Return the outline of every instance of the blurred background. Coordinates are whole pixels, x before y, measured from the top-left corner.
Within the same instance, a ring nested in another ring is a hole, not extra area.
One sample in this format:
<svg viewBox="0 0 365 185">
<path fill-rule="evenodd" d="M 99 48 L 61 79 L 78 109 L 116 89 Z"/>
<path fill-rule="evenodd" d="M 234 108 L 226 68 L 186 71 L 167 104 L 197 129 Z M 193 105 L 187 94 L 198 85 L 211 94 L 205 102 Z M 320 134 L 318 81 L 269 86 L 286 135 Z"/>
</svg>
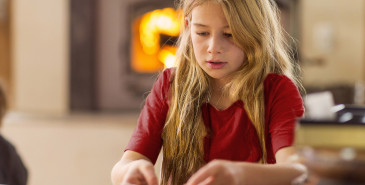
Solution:
<svg viewBox="0 0 365 185">
<path fill-rule="evenodd" d="M 30 173 L 28 185 L 57 185 L 66 184 L 75 185 L 86 184 L 90 185 L 111 184 L 109 176 L 112 166 L 121 156 L 135 125 L 144 100 L 159 72 L 164 68 L 174 65 L 174 44 L 179 33 L 178 10 L 174 10 L 174 0 L 0 0 L 0 76 L 8 94 L 10 108 L 0 132 L 15 145 Z M 307 114 L 298 128 L 297 145 L 334 150 L 350 147 L 361 153 L 365 150 L 364 100 L 365 70 L 365 0 L 276 0 L 281 11 L 281 24 L 292 38 L 288 38 L 296 60 L 302 67 L 302 79 L 308 95 Z M 333 105 L 344 104 L 333 111 Z"/>
</svg>

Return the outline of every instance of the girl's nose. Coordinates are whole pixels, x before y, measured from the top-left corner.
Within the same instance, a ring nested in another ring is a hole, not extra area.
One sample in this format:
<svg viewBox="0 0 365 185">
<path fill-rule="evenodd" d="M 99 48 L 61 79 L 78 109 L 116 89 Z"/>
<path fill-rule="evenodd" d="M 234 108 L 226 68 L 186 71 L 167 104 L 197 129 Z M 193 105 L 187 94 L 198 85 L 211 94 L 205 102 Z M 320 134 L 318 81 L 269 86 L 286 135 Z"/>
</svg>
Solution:
<svg viewBox="0 0 365 185">
<path fill-rule="evenodd" d="M 223 44 L 218 37 L 214 36 L 212 36 L 209 41 L 208 49 L 208 53 L 213 54 L 218 54 L 222 53 L 222 44 Z"/>
</svg>

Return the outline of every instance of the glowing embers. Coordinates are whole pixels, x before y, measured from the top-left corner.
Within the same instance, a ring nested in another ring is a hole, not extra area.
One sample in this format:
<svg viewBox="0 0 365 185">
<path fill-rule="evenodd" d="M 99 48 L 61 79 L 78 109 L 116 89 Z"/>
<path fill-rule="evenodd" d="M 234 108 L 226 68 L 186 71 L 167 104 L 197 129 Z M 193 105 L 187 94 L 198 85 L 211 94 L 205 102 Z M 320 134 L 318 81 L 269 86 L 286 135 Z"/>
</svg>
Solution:
<svg viewBox="0 0 365 185">
<path fill-rule="evenodd" d="M 141 17 L 134 20 L 132 30 L 132 44 L 131 63 L 132 69 L 137 72 L 144 73 L 152 73 L 160 71 L 163 67 L 170 67 L 174 66 L 175 60 L 176 47 L 174 45 L 177 38 L 180 32 L 178 12 L 171 8 L 165 8 L 152 11 L 145 14 Z"/>
</svg>

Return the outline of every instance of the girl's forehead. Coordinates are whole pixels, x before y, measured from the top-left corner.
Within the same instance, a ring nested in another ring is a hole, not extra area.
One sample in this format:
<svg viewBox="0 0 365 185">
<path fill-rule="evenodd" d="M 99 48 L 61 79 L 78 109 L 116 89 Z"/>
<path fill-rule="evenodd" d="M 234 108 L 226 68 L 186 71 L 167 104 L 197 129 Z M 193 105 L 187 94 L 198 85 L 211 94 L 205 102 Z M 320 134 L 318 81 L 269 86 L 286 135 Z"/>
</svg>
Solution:
<svg viewBox="0 0 365 185">
<path fill-rule="evenodd" d="M 224 13 L 220 4 L 215 1 L 209 1 L 195 7 L 192 11 L 192 21 L 194 22 L 203 23 L 222 24 L 227 24 L 226 18 Z"/>
<path fill-rule="evenodd" d="M 197 9 L 203 9 L 201 8 L 208 9 L 221 9 L 221 5 L 216 1 L 210 0 L 211 1 L 206 1 L 195 5 L 195 7 L 193 7 L 193 11 Z"/>
</svg>

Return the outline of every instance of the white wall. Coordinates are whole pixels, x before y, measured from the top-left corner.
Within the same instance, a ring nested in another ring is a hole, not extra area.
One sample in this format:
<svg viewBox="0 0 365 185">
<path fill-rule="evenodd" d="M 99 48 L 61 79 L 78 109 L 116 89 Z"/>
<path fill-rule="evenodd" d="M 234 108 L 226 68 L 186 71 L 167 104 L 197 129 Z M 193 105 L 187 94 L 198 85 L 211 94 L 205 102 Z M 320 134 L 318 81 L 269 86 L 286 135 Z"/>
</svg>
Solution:
<svg viewBox="0 0 365 185">
<path fill-rule="evenodd" d="M 18 111 L 45 114 L 63 114 L 68 112 L 69 85 L 68 81 L 69 71 L 69 1 L 65 0 L 12 0 L 11 20 L 12 24 L 12 33 L 11 37 L 12 41 L 12 75 L 14 91 L 14 109 Z"/>
<path fill-rule="evenodd" d="M 365 81 L 365 37 L 365 1 L 363 0 L 309 0 L 301 0 L 301 40 L 300 38 L 301 53 L 303 57 L 303 66 L 304 84 L 312 86 L 327 85 L 331 85 L 337 83 L 344 83 L 351 84 Z M 317 59 L 322 59 L 323 63 L 319 64 L 314 61 Z"/>
</svg>

